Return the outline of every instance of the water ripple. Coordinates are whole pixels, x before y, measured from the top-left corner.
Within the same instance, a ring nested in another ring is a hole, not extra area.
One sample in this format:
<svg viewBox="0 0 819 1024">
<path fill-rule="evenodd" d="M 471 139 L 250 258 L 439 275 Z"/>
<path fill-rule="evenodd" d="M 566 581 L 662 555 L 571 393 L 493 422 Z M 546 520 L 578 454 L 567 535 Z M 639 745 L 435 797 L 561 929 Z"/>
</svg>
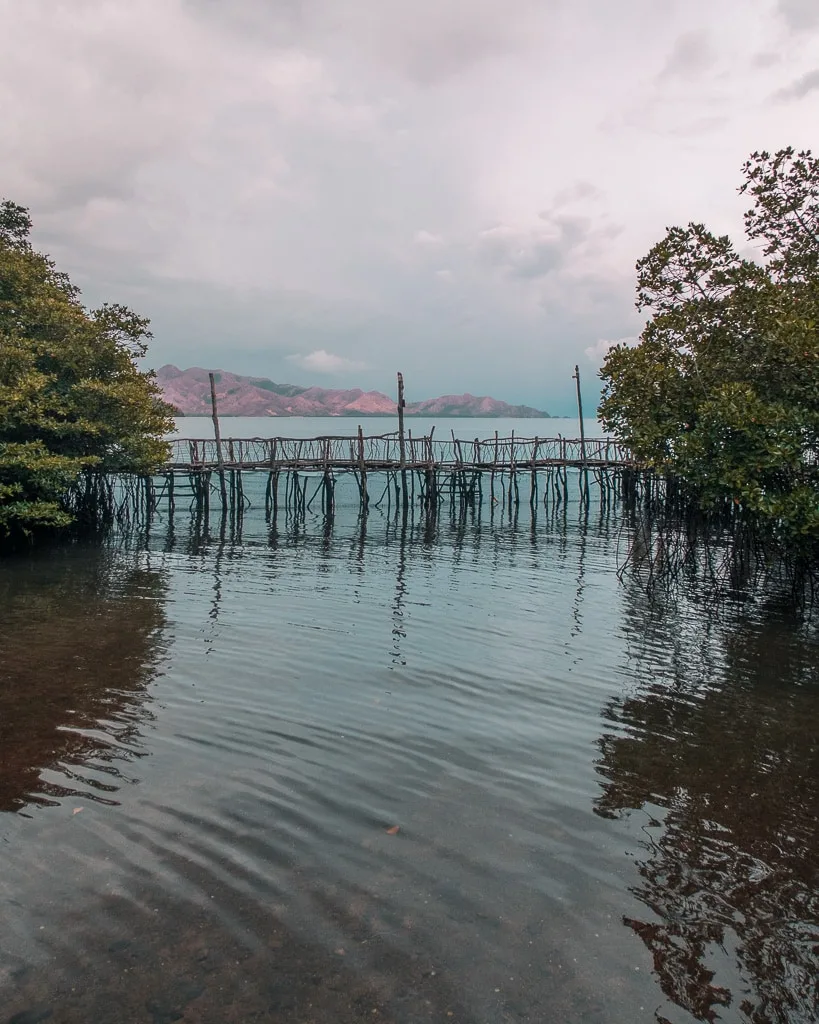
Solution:
<svg viewBox="0 0 819 1024">
<path fill-rule="evenodd" d="M 373 518 L 364 537 L 358 524 L 272 538 L 258 525 L 242 544 L 75 551 L 12 566 L 3 583 L 0 808 L 20 812 L 1 819 L 0 983 L 10 1015 L 62 999 L 60 1020 L 240 1020 L 678 1021 L 693 1020 L 807 1022 L 815 1010 L 809 978 L 816 969 L 819 769 L 816 637 L 765 617 L 717 620 L 690 602 L 650 608 L 638 587 L 616 578 L 616 524 L 498 524 L 440 529 L 435 539 Z"/>
</svg>

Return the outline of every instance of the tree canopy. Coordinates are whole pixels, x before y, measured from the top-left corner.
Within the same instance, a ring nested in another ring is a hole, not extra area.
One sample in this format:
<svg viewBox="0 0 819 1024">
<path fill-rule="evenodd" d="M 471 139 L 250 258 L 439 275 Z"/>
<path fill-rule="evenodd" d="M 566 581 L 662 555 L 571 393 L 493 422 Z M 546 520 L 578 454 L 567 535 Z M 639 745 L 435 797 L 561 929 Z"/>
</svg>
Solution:
<svg viewBox="0 0 819 1024">
<path fill-rule="evenodd" d="M 119 304 L 106 304 L 95 310 L 83 306 L 79 291 L 49 257 L 35 251 L 30 241 L 31 221 L 28 210 L 10 201 L 0 202 L 0 543 L 44 529 L 69 526 L 73 518 L 67 496 L 85 474 L 114 472 L 149 473 L 164 460 L 168 448 L 162 438 L 172 427 L 172 419 L 152 373 L 140 371 L 135 361 L 145 354 L 150 322 Z"/>
<path fill-rule="evenodd" d="M 684 481 L 697 504 L 706 509 L 729 503 L 740 507 L 781 544 L 814 558 L 819 548 L 819 160 L 808 151 L 796 153 L 790 148 L 775 153 L 755 152 L 744 165 L 740 192 L 752 201 L 744 219 L 748 246 L 739 253 L 728 235 L 716 236 L 700 222 L 670 229 L 637 265 L 637 307 L 652 314 L 636 346 L 619 345 L 608 353 L 602 370 L 603 394 L 599 412 L 604 425 L 629 447 L 643 465 Z"/>
</svg>

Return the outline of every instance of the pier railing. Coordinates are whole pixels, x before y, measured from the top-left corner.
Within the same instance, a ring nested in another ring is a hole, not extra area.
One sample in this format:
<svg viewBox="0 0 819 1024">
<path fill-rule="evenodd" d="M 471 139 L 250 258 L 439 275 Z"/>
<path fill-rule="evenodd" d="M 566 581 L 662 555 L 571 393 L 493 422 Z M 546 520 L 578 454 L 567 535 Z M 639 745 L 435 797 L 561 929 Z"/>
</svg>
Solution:
<svg viewBox="0 0 819 1024">
<path fill-rule="evenodd" d="M 379 435 L 329 436 L 309 438 L 234 438 L 221 440 L 221 461 L 216 439 L 176 439 L 171 442 L 171 454 L 166 468 L 170 471 L 195 471 L 216 470 L 221 462 L 225 470 L 363 471 L 396 470 L 402 466 L 399 433 Z M 443 439 L 431 435 L 416 437 L 409 431 L 404 439 L 406 469 L 452 471 L 462 470 L 502 472 L 556 466 L 602 468 L 628 467 L 633 465 L 631 454 L 626 448 L 609 438 L 527 438 L 514 436 L 467 440 L 454 437 Z"/>
</svg>

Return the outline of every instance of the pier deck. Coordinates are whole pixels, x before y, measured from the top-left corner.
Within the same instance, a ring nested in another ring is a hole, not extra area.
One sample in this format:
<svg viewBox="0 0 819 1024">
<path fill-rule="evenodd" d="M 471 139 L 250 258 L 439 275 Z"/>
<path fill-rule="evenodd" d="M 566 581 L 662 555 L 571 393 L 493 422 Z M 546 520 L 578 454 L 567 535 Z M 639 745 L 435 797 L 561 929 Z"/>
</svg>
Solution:
<svg viewBox="0 0 819 1024">
<path fill-rule="evenodd" d="M 596 484 L 605 503 L 635 464 L 628 450 L 609 438 L 519 437 L 515 435 L 462 440 L 452 430 L 449 438 L 413 435 L 411 430 L 367 436 L 359 426 L 357 434 L 303 438 L 197 438 L 172 440 L 168 461 L 157 475 L 132 489 L 141 507 L 152 510 L 165 500 L 171 512 L 179 499 L 206 513 L 212 502 L 233 515 L 252 505 L 243 481 L 247 474 L 265 474 L 264 498 L 266 515 L 275 516 L 279 508 L 304 513 L 317 500 L 327 516 L 334 512 L 336 483 L 343 477 L 354 477 L 362 510 L 382 503 L 406 510 L 416 505 L 432 511 L 445 501 L 474 507 L 483 501 L 485 481 L 491 502 L 511 506 L 520 504 L 522 484 L 532 506 L 542 498 L 544 502 L 569 500 L 568 472 L 576 469 L 581 499 L 588 503 L 590 485 Z"/>
<path fill-rule="evenodd" d="M 380 435 L 329 436 L 309 438 L 223 438 L 219 444 L 213 439 L 174 439 L 166 471 L 173 473 L 192 473 L 228 471 L 367 473 L 409 471 L 447 473 L 458 472 L 503 473 L 560 468 L 614 469 L 632 467 L 634 463 L 628 450 L 611 439 L 527 438 L 513 436 L 470 440 L 434 438 L 434 434 L 414 438 L 410 430 L 402 441 L 398 432 Z"/>
</svg>

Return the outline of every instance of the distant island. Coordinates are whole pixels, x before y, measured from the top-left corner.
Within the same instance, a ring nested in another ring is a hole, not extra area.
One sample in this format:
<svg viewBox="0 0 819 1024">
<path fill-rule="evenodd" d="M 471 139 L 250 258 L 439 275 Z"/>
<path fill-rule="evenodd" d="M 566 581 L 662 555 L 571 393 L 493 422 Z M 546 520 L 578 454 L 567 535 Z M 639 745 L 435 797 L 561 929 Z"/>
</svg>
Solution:
<svg viewBox="0 0 819 1024">
<path fill-rule="evenodd" d="M 224 371 L 214 371 L 219 413 L 226 416 L 283 417 L 308 416 L 393 416 L 396 411 L 396 399 L 375 391 L 330 389 L 275 383 L 265 378 L 243 376 Z M 443 396 L 418 402 L 406 403 L 405 416 L 549 418 L 549 413 L 524 405 L 512 405 L 490 397 L 480 397 L 465 394 Z M 157 370 L 157 379 L 165 399 L 182 416 L 203 416 L 212 413 L 208 370 L 196 367 L 183 370 L 169 364 Z"/>
</svg>

